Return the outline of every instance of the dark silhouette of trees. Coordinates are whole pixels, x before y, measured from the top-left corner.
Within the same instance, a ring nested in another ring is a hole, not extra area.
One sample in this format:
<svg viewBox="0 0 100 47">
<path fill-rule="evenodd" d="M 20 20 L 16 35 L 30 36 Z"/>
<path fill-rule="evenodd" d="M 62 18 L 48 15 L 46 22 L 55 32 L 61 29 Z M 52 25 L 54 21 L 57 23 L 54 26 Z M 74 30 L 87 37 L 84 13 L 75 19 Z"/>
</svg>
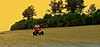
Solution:
<svg viewBox="0 0 100 47">
<path fill-rule="evenodd" d="M 93 13 L 91 15 L 93 20 L 92 24 L 100 24 L 100 9 L 98 9 Z"/>
<path fill-rule="evenodd" d="M 75 13 L 76 12 L 81 13 L 82 11 L 86 6 L 84 6 L 84 0 L 66 0 L 66 4 L 65 8 L 68 9 L 66 10 L 71 12 L 69 13 Z"/>
<path fill-rule="evenodd" d="M 38 23 L 43 26 L 42 27 L 44 26 L 45 27 L 44 25 L 46 25 L 47 28 L 48 27 L 58 27 L 71 26 L 78 26 L 89 25 L 93 25 L 100 24 L 100 9 L 96 10 L 96 12 L 92 14 L 90 15 L 92 16 L 88 16 L 84 14 L 75 13 L 71 13 L 60 15 L 55 15 L 53 16 L 49 14 L 50 15 L 46 14 L 46 17 L 45 15 L 43 19 L 39 19 L 27 20 L 24 19 L 19 21 L 20 22 L 16 22 L 16 23 L 12 25 L 10 30 L 15 30 L 28 29 L 33 29 L 33 26 L 36 24 L 34 23 Z M 46 24 L 45 24 L 45 23 L 46 23 Z"/>
<path fill-rule="evenodd" d="M 36 15 L 36 13 L 34 7 L 32 5 L 30 6 L 26 9 L 24 10 L 22 14 L 23 16 L 23 18 L 27 18 L 27 20 L 30 20 L 34 18 L 32 17 Z"/>
<path fill-rule="evenodd" d="M 89 15 L 96 12 L 96 8 L 95 4 L 91 4 L 91 5 L 88 10 L 87 12 Z"/>
<path fill-rule="evenodd" d="M 57 3 L 56 0 L 52 1 L 51 2 L 50 7 L 51 5 L 51 10 L 47 10 L 52 13 L 48 14 L 47 12 L 44 17 L 41 19 L 33 19 L 33 16 L 37 14 L 36 13 L 35 10 L 33 6 L 30 6 L 26 9 L 25 10 L 22 14 L 25 18 L 27 18 L 27 20 L 25 19 L 23 19 L 19 21 L 12 25 L 10 30 L 14 30 L 29 29 L 33 29 L 33 25 L 34 27 L 35 23 L 39 23 L 41 26 L 42 27 L 46 28 L 49 27 L 57 27 L 72 26 L 76 26 L 91 25 L 95 25 L 100 24 L 100 9 L 95 10 L 97 9 L 96 8 L 95 4 L 92 4 L 89 9 L 88 12 L 92 14 L 88 15 L 87 15 L 83 13 L 82 14 L 82 10 L 87 6 L 84 6 L 84 0 L 66 0 L 66 4 L 67 3 L 64 7 L 63 5 L 63 1 L 61 0 L 59 0 Z M 64 8 L 68 10 L 70 13 L 67 13 L 61 14 L 63 9 L 64 9 Z"/>
<path fill-rule="evenodd" d="M 48 19 L 53 17 L 51 16 L 53 15 L 49 14 L 46 13 L 44 17 L 42 18 L 44 19 Z"/>
<path fill-rule="evenodd" d="M 57 15 L 55 14 L 61 14 L 62 12 L 63 7 L 62 9 L 63 5 L 63 1 L 61 0 L 58 1 L 58 2 L 55 0 L 51 1 L 52 2 L 48 5 L 51 7 L 51 10 L 47 10 L 47 12 L 51 12 L 49 13 Z"/>
</svg>

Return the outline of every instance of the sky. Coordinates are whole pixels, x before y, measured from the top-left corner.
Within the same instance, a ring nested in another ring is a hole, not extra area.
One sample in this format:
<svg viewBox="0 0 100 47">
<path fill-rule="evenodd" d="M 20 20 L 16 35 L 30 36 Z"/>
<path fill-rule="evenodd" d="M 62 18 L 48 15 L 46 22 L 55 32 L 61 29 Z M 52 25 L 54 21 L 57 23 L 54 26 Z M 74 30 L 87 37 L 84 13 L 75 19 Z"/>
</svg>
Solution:
<svg viewBox="0 0 100 47">
<path fill-rule="evenodd" d="M 47 9 L 50 9 L 49 3 L 50 5 L 50 0 L 1 0 L 0 3 L 0 32 L 3 31 L 11 30 L 10 29 L 11 25 L 12 25 L 16 22 L 22 19 L 23 18 L 22 13 L 28 6 L 33 5 L 37 13 L 37 16 L 33 17 L 36 18 L 42 18 L 46 12 Z M 95 3 L 97 8 L 100 8 L 99 1 L 100 3 L 100 0 L 85 0 L 84 4 L 88 7 L 85 8 L 86 11 L 90 5 L 94 3 Z"/>
</svg>

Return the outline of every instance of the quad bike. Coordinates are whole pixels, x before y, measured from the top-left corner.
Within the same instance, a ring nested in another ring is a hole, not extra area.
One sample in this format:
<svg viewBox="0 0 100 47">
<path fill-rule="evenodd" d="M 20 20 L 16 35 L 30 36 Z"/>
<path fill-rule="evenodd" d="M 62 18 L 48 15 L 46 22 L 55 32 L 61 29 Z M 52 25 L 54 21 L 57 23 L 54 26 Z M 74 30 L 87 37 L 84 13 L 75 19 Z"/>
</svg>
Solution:
<svg viewBox="0 0 100 47">
<path fill-rule="evenodd" d="M 35 32 L 34 30 L 33 35 L 44 35 L 44 32 L 40 30 L 42 29 L 40 28 L 35 28 Z"/>
</svg>

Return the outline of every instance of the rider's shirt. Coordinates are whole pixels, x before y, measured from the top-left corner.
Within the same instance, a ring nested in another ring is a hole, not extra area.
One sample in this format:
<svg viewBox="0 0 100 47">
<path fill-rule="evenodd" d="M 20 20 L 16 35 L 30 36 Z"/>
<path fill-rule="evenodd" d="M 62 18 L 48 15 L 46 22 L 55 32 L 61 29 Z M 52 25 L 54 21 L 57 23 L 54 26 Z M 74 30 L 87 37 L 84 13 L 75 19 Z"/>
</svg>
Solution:
<svg viewBox="0 0 100 47">
<path fill-rule="evenodd" d="M 40 27 L 40 25 L 36 25 L 33 27 L 38 28 Z"/>
</svg>

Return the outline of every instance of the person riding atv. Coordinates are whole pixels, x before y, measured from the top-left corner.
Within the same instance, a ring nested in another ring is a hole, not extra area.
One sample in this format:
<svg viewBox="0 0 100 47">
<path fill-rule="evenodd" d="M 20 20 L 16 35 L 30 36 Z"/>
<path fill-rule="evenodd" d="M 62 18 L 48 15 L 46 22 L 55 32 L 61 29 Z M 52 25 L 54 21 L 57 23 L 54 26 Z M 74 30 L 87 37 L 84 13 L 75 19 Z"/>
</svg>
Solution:
<svg viewBox="0 0 100 47">
<path fill-rule="evenodd" d="M 38 35 L 36 34 L 43 35 L 44 35 L 44 32 L 40 30 L 42 29 L 38 23 L 34 26 L 35 32 L 34 30 L 33 35 Z"/>
</svg>

